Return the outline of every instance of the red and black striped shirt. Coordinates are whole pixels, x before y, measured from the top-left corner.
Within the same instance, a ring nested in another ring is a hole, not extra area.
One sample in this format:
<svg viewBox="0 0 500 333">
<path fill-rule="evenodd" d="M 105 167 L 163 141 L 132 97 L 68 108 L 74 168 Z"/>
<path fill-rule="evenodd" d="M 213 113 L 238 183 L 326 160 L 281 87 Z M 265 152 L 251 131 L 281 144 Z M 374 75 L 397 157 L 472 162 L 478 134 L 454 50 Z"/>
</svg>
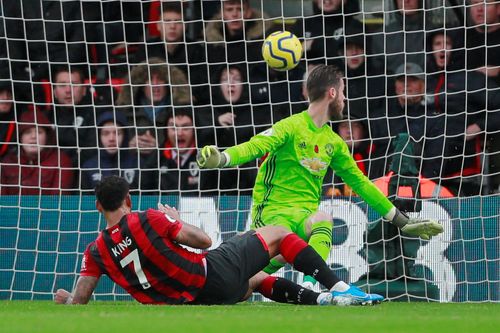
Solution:
<svg viewBox="0 0 500 333">
<path fill-rule="evenodd" d="M 102 274 L 106 274 L 139 302 L 150 304 L 180 304 L 193 301 L 205 283 L 205 255 L 192 252 L 177 244 L 174 240 L 182 227 L 182 223 L 178 221 L 173 222 L 162 213 L 151 209 L 145 212 L 128 214 L 116 225 L 101 232 L 95 241 L 90 244 L 84 253 L 81 270 L 81 275 L 98 277 Z"/>
</svg>

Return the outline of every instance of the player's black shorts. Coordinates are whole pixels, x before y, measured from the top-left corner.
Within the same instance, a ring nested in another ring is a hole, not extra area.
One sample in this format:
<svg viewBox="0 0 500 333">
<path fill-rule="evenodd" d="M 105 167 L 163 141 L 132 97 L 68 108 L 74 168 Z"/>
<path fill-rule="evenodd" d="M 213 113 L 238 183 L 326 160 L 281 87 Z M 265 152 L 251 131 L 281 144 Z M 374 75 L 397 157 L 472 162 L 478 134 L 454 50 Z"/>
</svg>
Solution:
<svg viewBox="0 0 500 333">
<path fill-rule="evenodd" d="M 207 279 L 204 287 L 196 299 L 194 303 L 203 304 L 234 304 L 242 300 L 248 290 L 249 285 L 248 280 L 257 273 L 267 266 L 270 260 L 268 252 L 254 230 L 239 234 L 222 243 L 218 248 L 208 252 L 206 257 L 207 261 Z"/>
</svg>

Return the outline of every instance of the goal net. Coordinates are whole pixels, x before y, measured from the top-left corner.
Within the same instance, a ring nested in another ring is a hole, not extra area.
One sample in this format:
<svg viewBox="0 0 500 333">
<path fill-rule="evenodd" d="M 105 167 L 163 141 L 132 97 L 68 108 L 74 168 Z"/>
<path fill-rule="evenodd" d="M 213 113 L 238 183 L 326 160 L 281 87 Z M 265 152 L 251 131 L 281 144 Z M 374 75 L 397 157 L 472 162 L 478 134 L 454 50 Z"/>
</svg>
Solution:
<svg viewBox="0 0 500 333">
<path fill-rule="evenodd" d="M 344 72 L 345 92 L 344 118 L 328 124 L 345 140 L 359 168 L 402 210 L 413 216 L 438 219 L 446 231 L 429 241 L 406 237 L 380 218 L 333 170 L 326 173 L 319 209 L 333 216 L 333 245 L 327 262 L 341 279 L 394 300 L 457 302 L 499 301 L 500 297 L 500 89 L 500 4 L 495 1 L 406 1 L 351 0 L 125 1 L 21 1 L 1 1 L 0 17 L 0 299 L 51 299 L 58 288 L 73 289 L 80 270 L 83 251 L 106 225 L 95 207 L 94 184 L 107 175 L 120 175 L 130 183 L 134 210 L 154 209 L 159 201 L 178 208 L 184 220 L 201 228 L 213 239 L 213 248 L 234 235 L 251 227 L 252 190 L 262 159 L 224 170 L 200 171 L 196 164 L 197 149 L 212 143 L 223 149 L 246 141 L 282 119 L 308 109 L 307 76 L 318 64 L 336 65 Z M 299 65 L 288 72 L 276 71 L 266 66 L 260 54 L 264 37 L 277 30 L 290 30 L 302 41 L 304 52 Z M 130 300 L 127 293 L 104 277 L 93 295 L 98 300 Z M 287 265 L 275 274 L 301 283 L 304 276 Z"/>
</svg>

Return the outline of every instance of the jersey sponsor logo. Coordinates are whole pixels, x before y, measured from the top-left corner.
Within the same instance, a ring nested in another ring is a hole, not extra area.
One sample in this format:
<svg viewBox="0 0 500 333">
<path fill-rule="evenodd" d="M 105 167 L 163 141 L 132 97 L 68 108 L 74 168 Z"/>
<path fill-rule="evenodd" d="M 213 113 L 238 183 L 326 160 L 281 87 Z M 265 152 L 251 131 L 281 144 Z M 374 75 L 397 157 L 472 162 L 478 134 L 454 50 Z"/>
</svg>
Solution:
<svg viewBox="0 0 500 333">
<path fill-rule="evenodd" d="M 132 241 L 128 236 L 115 246 L 111 248 L 112 252 L 115 257 L 117 257 L 126 249 L 132 244 Z"/>
<path fill-rule="evenodd" d="M 326 169 L 328 165 L 327 163 L 318 158 L 313 158 L 311 159 L 307 158 L 300 161 L 300 164 L 309 170 L 313 172 L 316 172 L 321 171 Z"/>
</svg>

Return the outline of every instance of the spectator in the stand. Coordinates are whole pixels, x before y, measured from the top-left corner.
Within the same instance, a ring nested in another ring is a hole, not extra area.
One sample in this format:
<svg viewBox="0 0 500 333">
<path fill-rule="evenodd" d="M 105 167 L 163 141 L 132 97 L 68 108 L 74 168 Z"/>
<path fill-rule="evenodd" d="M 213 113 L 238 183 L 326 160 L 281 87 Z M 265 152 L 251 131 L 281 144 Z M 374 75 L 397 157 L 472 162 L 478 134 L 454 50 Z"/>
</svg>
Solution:
<svg viewBox="0 0 500 333">
<path fill-rule="evenodd" d="M 12 82 L 7 80 L 3 81 L 0 81 L 0 158 L 7 154 L 11 149 L 15 148 L 17 142 L 16 125 L 16 121 L 20 118 L 18 118 L 21 113 L 22 106 L 18 103 L 14 103 L 12 91 Z"/>
<path fill-rule="evenodd" d="M 0 63 L 0 77 L 26 82 L 19 82 L 20 91 L 25 89 L 24 94 L 16 94 L 16 100 L 24 99 L 38 102 L 41 97 L 38 93 L 40 85 L 40 81 L 49 79 L 50 73 L 49 64 L 58 63 L 78 63 L 82 64 L 88 62 L 84 36 L 81 5 L 80 1 L 49 1 L 35 0 L 25 1 L 3 1 L 2 6 L 5 25 L 5 34 L 8 39 L 7 43 L 8 49 L 0 50 L 0 58 L 9 60 L 10 67 Z M 29 93 L 34 90 L 35 96 Z M 33 82 L 32 88 L 28 82 Z M 11 71 L 12 77 L 10 77 L 9 69 Z"/>
<path fill-rule="evenodd" d="M 175 108 L 173 113 L 168 116 L 167 125 L 168 126 L 166 139 L 160 152 L 160 190 L 162 194 L 199 195 L 200 171 L 196 162 L 197 149 L 196 144 L 196 138 L 193 120 L 193 112 L 191 107 L 182 107 L 180 108 Z"/>
<path fill-rule="evenodd" d="M 421 171 L 422 175 L 428 178 L 435 178 L 441 175 L 443 148 L 443 144 L 438 143 L 443 139 L 445 122 L 444 118 L 436 114 L 433 108 L 425 103 L 425 75 L 423 69 L 415 63 L 407 63 L 406 65 L 402 65 L 396 69 L 396 73 L 395 88 L 396 96 L 390 98 L 387 105 L 387 114 L 385 119 L 376 121 L 375 129 L 376 137 L 394 139 L 399 133 L 407 133 L 414 141 L 418 142 L 422 148 L 421 156 L 423 157 Z"/>
<path fill-rule="evenodd" d="M 467 68 L 470 69 L 478 68 L 485 74 L 496 79 L 497 84 L 500 84 L 500 2 L 496 0 L 468 0 L 469 8 L 469 24 L 466 35 L 467 59 Z"/>
<path fill-rule="evenodd" d="M 373 75 L 374 71 L 371 65 L 371 62 L 367 61 L 366 50 L 368 47 L 368 40 L 365 41 L 365 36 L 361 35 L 345 37 L 345 45 L 342 46 L 339 52 L 344 58 L 346 73 L 345 72 L 346 82 L 346 99 L 344 115 L 355 114 L 356 117 L 367 118 L 370 127 L 366 129 L 372 132 L 373 128 L 370 118 L 375 118 L 380 115 L 380 111 L 383 107 L 386 90 L 385 84 L 386 80 L 384 76 Z"/>
<path fill-rule="evenodd" d="M 267 16 L 263 11 L 252 8 L 250 4 L 249 0 L 221 0 L 221 8 L 220 13 L 213 17 L 206 25 L 205 36 L 207 44 L 208 54 L 208 60 L 210 64 L 235 63 L 244 63 L 248 61 L 261 61 L 261 46 L 263 39 L 268 27 L 264 21 Z"/>
<path fill-rule="evenodd" d="M 384 174 L 385 161 L 383 157 L 386 151 L 381 151 L 373 142 L 369 136 L 367 119 L 352 113 L 350 115 L 344 114 L 344 120 L 334 123 L 334 129 L 344 140 L 347 144 L 359 169 L 370 179 L 376 179 Z M 347 196 L 358 195 L 353 192 L 351 187 L 344 183 L 340 177 L 336 176 L 333 177 L 333 185 L 331 184 L 332 174 L 330 170 L 324 180 L 323 193 L 328 196 Z"/>
<path fill-rule="evenodd" d="M 433 15 L 428 11 L 424 11 L 422 0 L 394 0 L 396 10 L 385 14 L 385 24 L 384 29 L 373 36 L 372 54 L 374 55 L 374 68 L 381 73 L 394 74 L 399 66 L 406 63 L 413 63 L 417 65 L 421 68 L 425 68 L 425 32 L 435 28 L 430 16 Z"/>
<path fill-rule="evenodd" d="M 226 148 L 249 140 L 255 134 L 254 125 L 268 125 L 270 120 L 262 114 L 256 109 L 254 113 L 249 101 L 249 87 L 246 81 L 246 77 L 242 68 L 236 65 L 231 65 L 227 67 L 224 67 L 216 74 L 218 78 L 217 83 L 212 86 L 212 96 L 213 112 L 215 120 L 216 136 L 217 146 Z"/>
<path fill-rule="evenodd" d="M 312 0 L 313 12 L 313 16 L 307 17 L 302 20 L 298 20 L 291 29 L 297 36 L 304 37 L 304 50 L 305 56 L 308 60 L 325 63 L 325 57 L 328 63 L 338 65 L 340 44 L 345 36 L 357 34 L 362 34 L 364 31 L 362 23 L 354 18 L 360 11 L 359 0 Z"/>
<path fill-rule="evenodd" d="M 217 80 L 212 87 L 212 93 L 215 134 L 215 145 L 222 147 L 228 147 L 248 141 L 256 133 L 268 128 L 271 123 L 269 108 L 250 105 L 249 97 L 249 89 L 243 69 L 235 64 L 222 68 L 216 74 Z M 254 160 L 237 169 L 228 169 L 217 171 L 202 171 L 202 189 L 206 191 L 220 189 L 222 194 L 236 194 L 238 189 L 243 193 L 249 193 L 255 181 L 256 171 L 256 165 Z"/>
<path fill-rule="evenodd" d="M 50 114 L 49 118 L 56 128 L 57 139 L 56 140 L 58 146 L 63 149 L 70 157 L 75 166 L 81 166 L 88 158 L 94 154 L 97 146 L 95 122 L 96 112 L 88 87 L 84 82 L 84 73 L 79 69 L 66 66 L 56 66 L 53 73 L 53 83 L 54 109 Z"/>
<path fill-rule="evenodd" d="M 129 184 L 131 189 L 135 190 L 139 189 L 146 190 L 151 188 L 150 184 L 153 180 L 148 177 L 139 170 L 140 165 L 138 159 L 138 154 L 128 148 L 128 144 L 127 121 L 125 116 L 119 112 L 109 110 L 102 113 L 97 120 L 99 144 L 99 149 L 97 153 L 82 166 L 81 177 L 81 186 L 82 190 L 93 190 L 95 186 L 101 179 L 111 175 L 118 175 L 124 178 Z"/>
<path fill-rule="evenodd" d="M 145 49 L 146 53 L 142 55 L 142 59 L 154 57 L 165 59 L 168 64 L 173 65 L 182 70 L 192 86 L 193 94 L 196 97 L 195 102 L 198 104 L 206 104 L 209 100 L 209 94 L 206 55 L 206 48 L 203 42 L 190 40 L 185 33 L 185 28 L 183 10 L 181 1 L 169 1 L 161 3 L 160 14 L 161 22 L 157 22 L 157 27 L 160 33 L 160 37 L 149 40 Z"/>
<path fill-rule="evenodd" d="M 469 25 L 466 36 L 467 56 L 467 68 L 476 68 L 493 80 L 500 86 L 500 2 L 493 0 L 471 0 L 467 3 L 470 5 L 468 13 L 469 19 Z M 488 133 L 487 139 L 490 152 L 489 159 L 490 163 L 489 168 L 491 174 L 497 174 L 494 186 L 499 188 L 500 180 L 499 172 L 500 160 L 498 153 L 500 150 L 500 133 L 492 134 Z"/>
<path fill-rule="evenodd" d="M 39 111 L 27 111 L 22 113 L 17 123 L 18 143 L 18 150 L 11 150 L 2 158 L 0 173 L 1 195 L 48 195 L 69 194 L 73 184 L 73 173 L 71 160 L 66 154 L 54 146 L 54 136 L 52 125 L 46 116 Z"/>
<path fill-rule="evenodd" d="M 428 58 L 428 68 L 433 70 L 427 78 L 427 94 L 432 98 L 428 98 L 429 107 L 446 117 L 446 148 L 443 153 L 446 158 L 441 177 L 450 178 L 448 186 L 457 191 L 462 180 L 459 176 L 466 176 L 477 175 L 482 172 L 480 157 L 483 150 L 484 134 L 490 135 L 496 133 L 500 127 L 500 101 L 499 88 L 494 81 L 477 70 L 467 71 L 461 68 L 461 50 L 456 48 L 453 43 L 459 38 L 454 38 L 448 32 L 438 31 L 429 34 L 429 39 L 432 43 L 432 52 Z M 480 189 L 473 184 L 461 188 L 463 194 L 477 194 Z"/>
<path fill-rule="evenodd" d="M 123 87 L 117 101 L 118 109 L 124 110 L 129 124 L 133 129 L 129 143 L 130 148 L 138 149 L 143 157 L 148 159 L 148 163 L 153 163 L 156 158 L 156 152 L 159 146 L 164 140 L 164 135 L 167 122 L 167 115 L 171 113 L 172 106 L 187 105 L 191 102 L 187 80 L 183 72 L 179 68 L 168 66 L 161 58 L 150 58 L 147 64 L 142 64 L 133 68 L 130 74 L 130 85 Z M 154 159 L 149 162 L 149 158 Z"/>
</svg>

